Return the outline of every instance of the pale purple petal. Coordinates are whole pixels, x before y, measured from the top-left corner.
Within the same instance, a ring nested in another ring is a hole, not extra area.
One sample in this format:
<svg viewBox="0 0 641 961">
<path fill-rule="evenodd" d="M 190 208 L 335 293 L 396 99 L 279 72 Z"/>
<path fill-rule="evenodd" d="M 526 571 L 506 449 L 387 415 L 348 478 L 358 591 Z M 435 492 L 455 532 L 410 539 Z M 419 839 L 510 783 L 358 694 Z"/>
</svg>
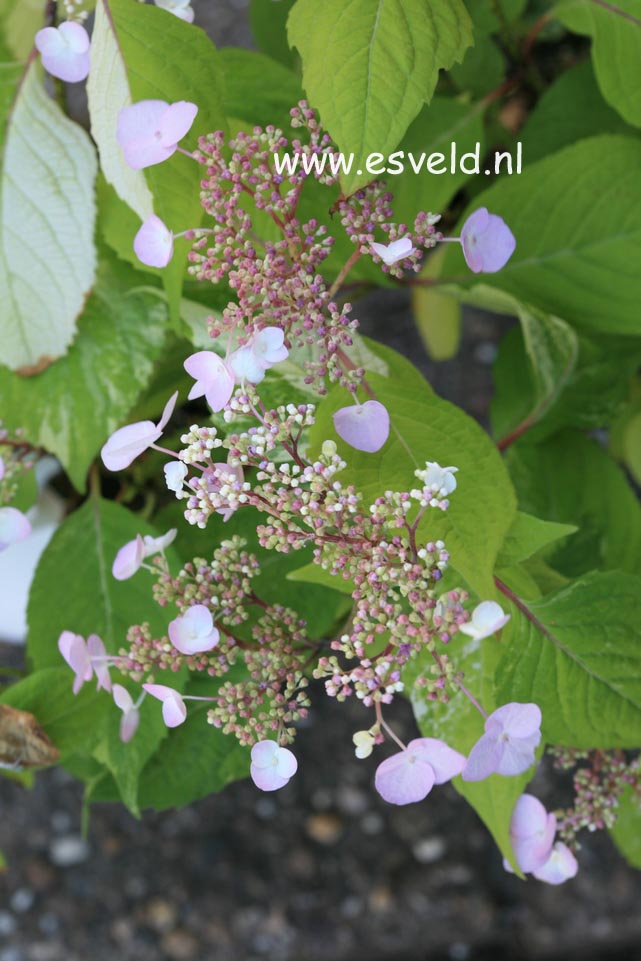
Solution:
<svg viewBox="0 0 641 961">
<path fill-rule="evenodd" d="M 177 493 L 182 491 L 188 472 L 187 465 L 181 461 L 171 461 L 163 467 L 165 478 L 165 482 L 168 489 Z"/>
<path fill-rule="evenodd" d="M 134 703 L 130 693 L 125 687 L 119 684 L 114 684 L 113 686 L 112 693 L 114 702 L 118 708 L 124 712 L 128 712 L 132 710 L 134 706 Z"/>
<path fill-rule="evenodd" d="M 162 146 L 169 147 L 175 145 L 188 133 L 198 112 L 198 107 L 193 103 L 185 101 L 180 101 L 170 105 L 160 118 L 159 128 Z"/>
<path fill-rule="evenodd" d="M 135 539 L 129 542 L 119 549 L 112 566 L 112 574 L 115 579 L 123 581 L 130 578 L 139 570 L 145 557 L 144 541 L 141 535 L 137 535 Z"/>
<path fill-rule="evenodd" d="M 460 625 L 459 630 L 463 633 L 477 640 L 481 640 L 492 635 L 503 627 L 510 619 L 510 614 L 505 614 L 500 604 L 494 601 L 482 601 L 472 612 L 471 621 Z"/>
<path fill-rule="evenodd" d="M 256 358 L 251 346 L 244 346 L 233 352 L 230 356 L 228 362 L 231 369 L 237 382 L 241 384 L 247 382 L 254 384 L 260 383 L 263 379 L 265 375 L 265 369 Z"/>
<path fill-rule="evenodd" d="M 500 742 L 503 746 L 503 752 L 495 772 L 504 776 L 513 776 L 526 772 L 535 762 L 535 752 L 541 740 L 541 735 L 540 731 L 526 738 L 519 738 L 509 737 L 507 741 Z"/>
<path fill-rule="evenodd" d="M 170 419 L 173 413 L 179 393 L 177 390 L 168 400 L 165 406 L 160 420 L 157 426 L 157 431 L 162 432 L 163 431 Z"/>
<path fill-rule="evenodd" d="M 25 515 L 18 509 L 11 507 L 2 507 L 0 510 L 0 552 L 8 548 L 8 547 L 25 539 L 31 534 L 31 524 Z"/>
<path fill-rule="evenodd" d="M 169 624 L 168 633 L 171 641 L 175 648 L 184 654 L 191 655 L 208 651 L 215 647 L 219 640 L 219 633 L 213 624 L 213 619 L 210 610 L 203 605 L 192 605 L 183 617 L 178 617 Z"/>
<path fill-rule="evenodd" d="M 87 640 L 87 650 L 91 664 L 97 680 L 97 690 L 104 690 L 111 693 L 112 685 L 109 670 L 109 662 L 106 660 L 107 654 L 105 646 L 101 638 L 95 634 L 90 634 Z"/>
<path fill-rule="evenodd" d="M 370 400 L 362 404 L 357 404 L 339 409 L 333 416 L 334 425 L 337 433 L 344 441 L 357 450 L 369 453 L 374 453 L 381 449 L 388 439 L 390 426 L 389 414 L 384 406 L 377 401 Z"/>
<path fill-rule="evenodd" d="M 469 267 L 475 273 L 483 272 L 492 273 L 501 269 L 508 261 L 515 249 L 516 241 L 510 229 L 499 216 L 488 213 L 487 208 L 480 208 L 471 215 L 462 227 L 461 238 L 464 256 Z"/>
<path fill-rule="evenodd" d="M 526 703 L 512 702 L 500 707 L 490 714 L 485 723 L 486 732 L 494 731 L 495 725 L 500 725 L 500 729 L 510 735 L 511 738 L 519 738 L 528 737 L 539 732 L 542 720 L 541 709 L 534 703 Z"/>
<path fill-rule="evenodd" d="M 263 767 L 258 767 L 254 764 L 250 765 L 250 775 L 255 785 L 260 789 L 267 792 L 281 789 L 289 782 L 289 778 L 279 775 L 274 767 L 267 768 Z"/>
<path fill-rule="evenodd" d="M 526 792 L 517 801 L 510 822 L 510 837 L 517 863 L 523 872 L 530 873 L 543 866 L 551 852 L 556 829 L 556 816 L 552 813 L 548 813 L 543 804 L 536 798 Z"/>
<path fill-rule="evenodd" d="M 118 142 L 121 146 L 145 136 L 153 137 L 158 130 L 160 120 L 169 107 L 168 102 L 161 100 L 144 100 L 123 108 L 119 113 L 117 124 L 116 137 Z"/>
<path fill-rule="evenodd" d="M 421 759 L 420 752 L 413 751 L 409 749 L 384 760 L 378 767 L 375 775 L 375 785 L 376 789 L 383 799 L 392 804 L 401 805 L 421 801 L 428 795 L 435 782 L 435 774 L 431 765 Z"/>
<path fill-rule="evenodd" d="M 86 642 L 82 636 L 68 631 L 62 631 L 58 641 L 58 648 L 63 657 L 75 675 L 72 693 L 77 694 L 85 682 L 91 680 L 93 673 Z"/>
<path fill-rule="evenodd" d="M 152 444 L 160 437 L 161 432 L 157 426 L 150 421 L 144 421 L 128 425 L 115 431 L 102 448 L 100 455 L 106 468 L 112 471 L 118 471 L 126 468 Z"/>
<path fill-rule="evenodd" d="M 192 399 L 205 395 L 209 406 L 216 412 L 222 410 L 229 400 L 233 392 L 234 386 L 234 378 L 228 366 L 223 359 L 211 351 L 199 351 L 186 359 L 184 366 L 188 373 L 195 378 L 196 382 L 190 391 L 188 397 Z"/>
<path fill-rule="evenodd" d="M 298 763 L 294 754 L 288 748 L 279 748 L 276 754 L 277 761 L 276 772 L 279 776 L 290 778 L 295 774 L 298 768 Z"/>
<path fill-rule="evenodd" d="M 44 68 L 53 76 L 70 83 L 82 81 L 87 78 L 90 68 L 89 37 L 85 29 L 79 24 L 68 22 L 64 22 L 59 28 L 47 27 L 37 32 L 34 43 L 41 54 Z"/>
<path fill-rule="evenodd" d="M 273 763 L 279 749 L 278 743 L 273 740 L 266 739 L 254 744 L 251 750 L 251 762 L 258 768 L 266 768 L 274 765 Z"/>
<path fill-rule="evenodd" d="M 413 739 L 408 745 L 408 750 L 420 755 L 421 760 L 428 762 L 434 771 L 436 785 L 443 784 L 461 773 L 466 763 L 466 757 L 450 747 L 442 740 L 431 738 Z"/>
<path fill-rule="evenodd" d="M 468 757 L 466 765 L 462 772 L 462 780 L 467 781 L 480 781 L 497 771 L 503 752 L 503 745 L 492 735 L 484 734 L 473 747 Z"/>
<path fill-rule="evenodd" d="M 174 249 L 174 238 L 173 234 L 160 218 L 152 214 L 141 226 L 135 236 L 133 244 L 134 251 L 139 260 L 144 264 L 151 267 L 160 268 L 166 267 L 173 257 Z"/>
<path fill-rule="evenodd" d="M 415 250 L 410 237 L 403 237 L 387 245 L 374 242 L 371 243 L 371 247 L 374 251 L 383 261 L 386 265 L 390 266 L 410 256 Z"/>
<path fill-rule="evenodd" d="M 288 349 L 284 343 L 284 333 L 282 329 L 277 327 L 266 327 L 257 333 L 252 340 L 250 348 L 256 360 L 260 366 L 266 369 L 273 365 L 286 359 L 289 353 Z"/>
<path fill-rule="evenodd" d="M 563 842 L 556 842 L 548 860 L 543 866 L 534 872 L 534 877 L 549 884 L 558 885 L 574 877 L 578 871 L 578 863 L 574 855 Z"/>
<path fill-rule="evenodd" d="M 180 693 L 174 689 L 164 685 L 152 684 L 143 684 L 143 688 L 147 693 L 161 701 L 163 705 L 162 711 L 163 719 L 167 727 L 171 728 L 179 726 L 185 721 L 187 714 L 186 706 Z"/>
<path fill-rule="evenodd" d="M 127 743 L 132 739 L 138 728 L 140 720 L 140 715 L 138 710 L 134 708 L 123 714 L 120 725 L 119 735 L 122 742 Z"/>
<path fill-rule="evenodd" d="M 144 535 L 145 558 L 163 551 L 172 544 L 176 537 L 177 533 L 177 529 L 169 529 L 165 534 L 155 538 L 149 535 Z"/>
</svg>

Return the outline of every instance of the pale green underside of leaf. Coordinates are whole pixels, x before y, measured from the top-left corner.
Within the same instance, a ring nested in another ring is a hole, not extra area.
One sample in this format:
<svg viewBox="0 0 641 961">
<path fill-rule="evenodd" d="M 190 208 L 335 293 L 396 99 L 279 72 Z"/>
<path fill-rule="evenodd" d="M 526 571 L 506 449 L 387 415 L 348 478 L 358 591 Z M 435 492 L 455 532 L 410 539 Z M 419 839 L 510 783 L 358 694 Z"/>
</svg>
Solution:
<svg viewBox="0 0 641 961">
<path fill-rule="evenodd" d="M 504 177 L 477 198 L 462 220 L 474 209 L 484 206 L 505 219 L 516 237 L 517 247 L 511 259 L 500 272 L 486 276 L 485 284 L 507 292 L 576 326 L 610 333 L 637 334 L 641 332 L 641 274 L 637 268 L 641 255 L 641 193 L 638 189 L 638 171 L 641 167 L 641 140 L 611 134 L 585 139 L 525 168 L 520 176 Z M 467 269 L 457 245 L 450 245 L 444 274 L 469 286 L 476 283 Z"/>
<path fill-rule="evenodd" d="M 94 150 L 86 133 L 66 117 L 56 103 L 47 96 L 42 86 L 40 66 L 34 60 L 27 68 L 19 87 L 5 130 L 2 152 L 2 190 L 0 203 L 0 360 L 12 369 L 30 368 L 63 356 L 74 336 L 77 319 L 95 277 L 96 257 L 93 239 L 95 219 L 94 183 L 97 167 Z M 15 71 L 10 67 L 0 67 L 0 83 L 15 82 Z"/>
<path fill-rule="evenodd" d="M 472 40 L 470 19 L 460 0 L 322 0 L 298 0 L 288 19 L 289 42 L 299 50 L 303 64 L 303 82 L 312 106 L 319 110 L 321 119 L 342 152 L 356 154 L 356 164 L 364 165 L 366 156 L 373 152 L 389 153 L 396 147 L 423 104 L 431 99 L 441 68 L 447 68 L 460 59 Z M 372 177 L 354 171 L 342 179 L 343 191 L 351 193 Z"/>
<path fill-rule="evenodd" d="M 101 169 L 106 179 L 114 188 L 121 199 L 143 220 L 153 214 L 153 197 L 147 185 L 143 171 L 132 169 L 125 163 L 121 149 L 116 139 L 117 120 L 121 109 L 132 104 L 132 97 L 126 69 L 113 27 L 104 4 L 100 1 L 96 7 L 91 49 L 92 67 L 87 84 L 87 92 L 91 117 L 91 131 L 99 150 Z"/>
<path fill-rule="evenodd" d="M 633 748 L 641 746 L 641 580 L 618 571 L 589 574 L 543 599 L 529 602 L 528 607 L 537 624 L 511 605 L 512 616 L 505 633 L 508 648 L 500 663 L 496 676 L 496 695 L 499 701 L 533 701 L 540 706 L 543 715 L 542 734 L 549 743 L 580 748 Z"/>
<path fill-rule="evenodd" d="M 589 0 L 566 0 L 555 7 L 555 14 L 569 30 L 592 37 L 592 58 L 598 83 L 605 99 L 621 114 L 628 123 L 641 127 L 641 23 L 633 22 L 616 11 L 622 11 L 641 21 L 641 0 L 617 0 L 612 6 L 616 9 L 607 9 Z"/>
<path fill-rule="evenodd" d="M 0 392 L 4 425 L 11 430 L 22 428 L 29 441 L 48 450 L 60 459 L 77 489 L 84 491 L 87 469 L 109 435 L 120 426 L 151 378 L 155 364 L 163 349 L 167 334 L 167 308 L 156 292 L 134 288 L 140 275 L 113 257 L 101 261 L 96 285 L 80 318 L 77 338 L 66 356 L 35 377 L 24 378 L 0 365 Z"/>
</svg>

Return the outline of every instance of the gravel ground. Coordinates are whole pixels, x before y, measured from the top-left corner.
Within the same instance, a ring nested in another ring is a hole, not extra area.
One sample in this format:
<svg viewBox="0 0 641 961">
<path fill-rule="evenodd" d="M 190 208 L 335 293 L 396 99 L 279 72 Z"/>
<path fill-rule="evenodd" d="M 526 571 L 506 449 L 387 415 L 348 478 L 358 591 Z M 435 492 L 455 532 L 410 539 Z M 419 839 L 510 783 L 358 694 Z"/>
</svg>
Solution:
<svg viewBox="0 0 641 961">
<path fill-rule="evenodd" d="M 626 867 L 605 837 L 591 837 L 582 852 L 579 877 L 559 889 L 514 879 L 503 871 L 496 848 L 475 815 L 449 785 L 434 792 L 426 803 L 399 810 L 383 804 L 372 789 L 374 761 L 356 762 L 346 734 L 363 720 L 359 704 L 334 704 L 318 690 L 315 707 L 297 742 L 301 773 L 277 796 L 261 795 L 246 781 L 182 810 L 163 814 L 145 813 L 139 822 L 117 806 L 98 805 L 93 809 L 86 839 L 80 834 L 81 790 L 61 769 L 42 773 L 30 793 L 7 779 L 0 781 L 0 843 L 10 867 L 0 879 L 0 961 L 354 961 L 502 961 L 506 959 L 641 959 L 641 876 Z M 489 369 L 506 320 L 468 311 L 462 350 L 455 360 L 437 366 L 427 361 L 409 315 L 406 293 L 372 295 L 356 310 L 365 331 L 405 353 L 424 370 L 436 390 L 485 423 L 491 388 Z M 249 44 L 244 0 L 194 0 L 198 18 L 218 43 Z M 408 705 L 399 702 L 394 721 L 401 734 L 410 739 L 416 730 Z M 543 771 L 536 788 L 544 799 L 549 781 Z M 0 650 L 0 664 L 17 656 L 16 650 Z"/>
</svg>

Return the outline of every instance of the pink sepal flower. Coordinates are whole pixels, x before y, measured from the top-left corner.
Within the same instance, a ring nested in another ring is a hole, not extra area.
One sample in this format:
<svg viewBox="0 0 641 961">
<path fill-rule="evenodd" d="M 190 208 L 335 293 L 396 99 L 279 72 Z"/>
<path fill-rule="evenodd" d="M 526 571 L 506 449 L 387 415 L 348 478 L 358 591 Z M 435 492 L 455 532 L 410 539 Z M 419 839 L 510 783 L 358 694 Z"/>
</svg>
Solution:
<svg viewBox="0 0 641 961">
<path fill-rule="evenodd" d="M 2 507 L 0 510 L 0 552 L 17 543 L 25 539 L 30 535 L 32 530 L 31 525 L 25 514 L 16 508 L 10 507 Z"/>
<path fill-rule="evenodd" d="M 552 813 L 548 813 L 543 804 L 534 796 L 524 793 L 517 801 L 510 822 L 510 836 L 515 858 L 521 870 L 525 873 L 531 873 L 541 868 L 548 860 L 552 851 L 556 829 L 556 816 Z"/>
<path fill-rule="evenodd" d="M 129 542 L 119 549 L 114 560 L 112 567 L 112 574 L 116 580 L 126 580 L 133 576 L 140 568 L 145 558 L 145 545 L 142 537 L 139 533 L 135 539 Z"/>
<path fill-rule="evenodd" d="M 487 208 L 481 207 L 469 216 L 461 230 L 461 240 L 464 256 L 469 268 L 475 273 L 492 273 L 501 270 L 510 258 L 516 247 L 516 241 L 511 231 L 502 218 L 488 212 Z"/>
<path fill-rule="evenodd" d="M 174 235 L 160 218 L 155 215 L 151 215 L 142 224 L 135 236 L 133 244 L 134 251 L 139 260 L 144 264 L 151 267 L 160 268 L 166 267 L 173 257 L 174 249 Z"/>
<path fill-rule="evenodd" d="M 161 100 L 144 100 L 122 109 L 118 118 L 116 137 L 123 151 L 127 164 L 134 169 L 140 169 L 161 163 L 173 155 L 177 148 L 178 142 L 189 132 L 199 108 L 191 102 L 182 101 L 171 104 Z"/>
<path fill-rule="evenodd" d="M 215 627 L 210 609 L 203 604 L 197 604 L 190 607 L 183 616 L 179 616 L 169 624 L 168 631 L 170 641 L 177 650 L 186 655 L 192 655 L 212 650 L 219 643 L 219 632 Z"/>
<path fill-rule="evenodd" d="M 174 689 L 164 685 L 154 684 L 143 684 L 143 689 L 149 694 L 162 702 L 162 714 L 164 722 L 168 728 L 173 728 L 179 726 L 185 721 L 187 714 L 186 706 L 182 697 L 179 692 Z"/>
<path fill-rule="evenodd" d="M 284 343 L 284 333 L 281 328 L 273 326 L 263 328 L 254 335 L 249 344 L 238 349 L 229 356 L 229 365 L 238 383 L 248 382 L 254 384 L 258 384 L 263 380 L 266 370 L 287 358 L 289 352 Z"/>
<path fill-rule="evenodd" d="M 485 733 L 473 747 L 462 774 L 463 780 L 470 781 L 479 781 L 494 773 L 509 776 L 521 774 L 534 764 L 536 750 L 541 740 L 540 726 L 542 718 L 539 706 L 532 703 L 523 704 L 514 702 L 498 708 L 485 720 Z"/>
<path fill-rule="evenodd" d="M 69 631 L 62 631 L 58 641 L 58 647 L 61 654 L 75 675 L 73 687 L 73 693 L 77 695 L 85 682 L 90 681 L 95 674 L 97 681 L 97 689 L 111 690 L 111 682 L 105 646 L 100 637 L 94 634 L 90 635 L 86 641 L 82 636 Z"/>
<path fill-rule="evenodd" d="M 370 245 L 375 254 L 389 267 L 408 257 L 416 251 L 409 236 L 405 236 L 386 245 L 384 244 L 373 242 Z"/>
<path fill-rule="evenodd" d="M 406 749 L 386 759 L 378 766 L 375 777 L 375 787 L 382 798 L 392 804 L 401 805 L 421 801 L 429 794 L 434 784 L 442 784 L 461 773 L 466 763 L 465 757 L 440 740 L 431 738 L 419 738 L 411 741 Z"/>
<path fill-rule="evenodd" d="M 576 876 L 578 869 L 578 863 L 572 851 L 562 842 L 556 842 L 548 859 L 542 867 L 533 872 L 534 877 L 549 884 L 559 885 Z"/>
<path fill-rule="evenodd" d="M 357 404 L 338 409 L 333 416 L 334 426 L 338 434 L 344 441 L 357 450 L 369 453 L 374 453 L 381 449 L 388 439 L 390 427 L 389 415 L 386 409 L 379 401 L 369 400 L 362 404 Z"/>
<path fill-rule="evenodd" d="M 117 707 L 121 710 L 123 715 L 120 724 L 120 738 L 122 742 L 127 743 L 132 739 L 139 725 L 140 718 L 140 714 L 128 690 L 120 684 L 113 684 L 113 699 Z"/>
<path fill-rule="evenodd" d="M 43 28 L 36 33 L 35 46 L 41 54 L 43 66 L 51 75 L 67 82 L 80 82 L 88 77 L 90 66 L 90 38 L 84 27 L 72 21 L 64 21 L 58 28 L 50 27 Z"/>
<path fill-rule="evenodd" d="M 469 622 L 459 625 L 459 631 L 477 640 L 481 640 L 490 636 L 502 628 L 510 619 L 510 615 L 505 613 L 500 605 L 494 601 L 482 601 L 473 611 Z"/>
<path fill-rule="evenodd" d="M 173 412 L 179 392 L 175 392 L 166 404 L 161 419 L 157 425 L 150 421 L 137 422 L 121 428 L 114 432 L 101 450 L 101 457 L 105 466 L 112 471 L 118 471 L 126 468 L 141 454 L 159 439 Z"/>
<path fill-rule="evenodd" d="M 187 358 L 184 363 L 184 367 L 187 373 L 196 380 L 188 395 L 189 400 L 205 396 L 208 404 L 215 413 L 221 411 L 230 399 L 234 388 L 234 376 L 227 363 L 212 351 L 199 351 Z"/>
<path fill-rule="evenodd" d="M 297 760 L 293 753 L 286 748 L 280 747 L 276 741 L 270 740 L 263 740 L 252 746 L 251 757 L 250 775 L 255 785 L 263 791 L 272 791 L 277 790 L 285 786 L 296 772 L 298 765 Z"/>
</svg>

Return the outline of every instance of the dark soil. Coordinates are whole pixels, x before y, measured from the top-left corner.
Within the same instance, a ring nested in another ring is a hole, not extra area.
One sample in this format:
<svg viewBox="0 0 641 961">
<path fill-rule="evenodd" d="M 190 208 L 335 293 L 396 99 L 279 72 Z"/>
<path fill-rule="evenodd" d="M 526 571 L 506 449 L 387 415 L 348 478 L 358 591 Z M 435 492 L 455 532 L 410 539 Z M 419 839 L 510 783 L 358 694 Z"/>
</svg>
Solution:
<svg viewBox="0 0 641 961">
<path fill-rule="evenodd" d="M 375 760 L 356 762 L 348 733 L 359 727 L 363 716 L 358 704 L 337 705 L 317 689 L 312 713 L 297 742 L 300 772 L 287 788 L 275 795 L 261 795 L 248 780 L 231 785 L 225 791 L 177 812 L 147 813 L 138 822 L 118 806 L 95 806 L 86 840 L 81 837 L 81 789 L 61 769 L 42 773 L 30 793 L 8 780 L 0 780 L 0 845 L 10 865 L 0 881 L 0 961 L 442 961 L 522 959 L 641 959 L 641 877 L 623 863 L 606 836 L 591 836 L 582 851 L 579 876 L 559 889 L 515 879 L 504 872 L 498 851 L 474 813 L 449 785 L 435 791 L 425 803 L 396 810 L 382 802 L 371 787 Z M 507 321 L 477 312 L 468 312 L 462 349 L 455 360 L 439 365 L 428 362 L 412 323 L 406 293 L 373 296 L 356 310 L 365 331 L 402 351 L 423 369 L 437 391 L 486 423 L 495 344 Z M 200 23 L 209 19 L 216 42 L 248 43 L 244 0 L 194 0 Z M 398 702 L 394 720 L 400 734 L 412 738 L 415 728 L 408 704 Z M 536 790 L 545 798 L 548 778 L 541 773 Z M 16 651 L 0 651 L 0 664 L 16 656 Z"/>
</svg>

